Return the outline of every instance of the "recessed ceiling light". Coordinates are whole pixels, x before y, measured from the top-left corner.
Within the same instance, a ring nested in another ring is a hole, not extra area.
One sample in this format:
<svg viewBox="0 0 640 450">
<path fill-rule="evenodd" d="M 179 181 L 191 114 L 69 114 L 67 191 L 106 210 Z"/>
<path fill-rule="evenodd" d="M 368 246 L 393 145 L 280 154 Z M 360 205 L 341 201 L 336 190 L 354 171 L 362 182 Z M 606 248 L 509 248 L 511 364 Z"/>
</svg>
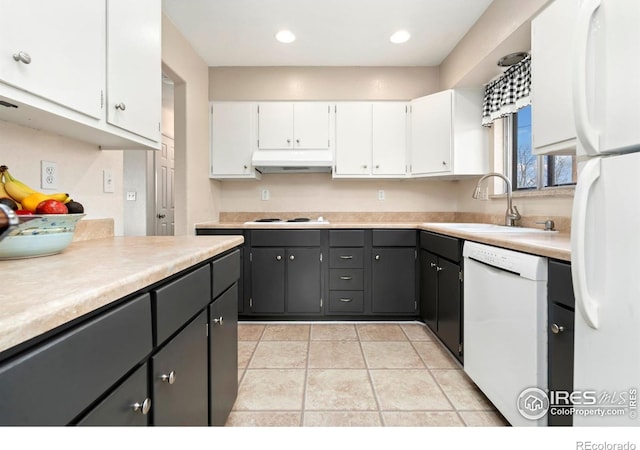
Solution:
<svg viewBox="0 0 640 450">
<path fill-rule="evenodd" d="M 400 30 L 393 33 L 390 37 L 390 41 L 393 43 L 398 44 L 407 42 L 410 38 L 411 36 L 409 32 L 405 30 Z"/>
<path fill-rule="evenodd" d="M 287 30 L 280 30 L 275 36 L 278 41 L 282 43 L 290 43 L 294 41 L 295 41 L 296 37 L 295 36 L 291 31 Z"/>
</svg>

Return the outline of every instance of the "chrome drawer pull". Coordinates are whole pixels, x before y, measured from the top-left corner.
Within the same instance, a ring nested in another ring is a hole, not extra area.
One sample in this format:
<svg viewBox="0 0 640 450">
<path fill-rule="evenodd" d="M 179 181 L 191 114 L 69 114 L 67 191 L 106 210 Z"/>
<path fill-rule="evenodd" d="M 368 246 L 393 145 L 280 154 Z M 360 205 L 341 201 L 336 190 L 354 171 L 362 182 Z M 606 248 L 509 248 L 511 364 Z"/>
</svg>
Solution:
<svg viewBox="0 0 640 450">
<path fill-rule="evenodd" d="M 340 276 L 340 279 L 343 280 L 351 280 L 354 278 L 351 276 Z"/>
<path fill-rule="evenodd" d="M 353 300 L 350 298 L 340 298 L 340 300 L 339 298 L 340 302 L 350 302 Z"/>
<path fill-rule="evenodd" d="M 552 333 L 557 334 L 558 334 L 564 331 L 566 329 L 562 326 L 560 326 L 554 323 L 551 325 L 551 329 Z"/>
<path fill-rule="evenodd" d="M 151 408 L 151 400 L 150 398 L 146 398 L 141 404 L 137 402 L 130 406 L 132 407 L 134 411 L 139 412 L 144 415 L 148 414 Z"/>
<path fill-rule="evenodd" d="M 218 317 L 220 318 L 215 318 L 213 319 L 213 323 L 216 324 L 222 325 L 223 323 L 223 316 Z"/>
<path fill-rule="evenodd" d="M 351 255 L 340 255 L 340 259 L 343 259 L 348 260 L 353 259 L 353 256 Z"/>
<path fill-rule="evenodd" d="M 174 384 L 176 378 L 176 374 L 174 370 L 172 370 L 168 375 L 166 374 L 162 374 L 159 378 L 164 382 L 166 382 L 171 385 Z"/>
</svg>

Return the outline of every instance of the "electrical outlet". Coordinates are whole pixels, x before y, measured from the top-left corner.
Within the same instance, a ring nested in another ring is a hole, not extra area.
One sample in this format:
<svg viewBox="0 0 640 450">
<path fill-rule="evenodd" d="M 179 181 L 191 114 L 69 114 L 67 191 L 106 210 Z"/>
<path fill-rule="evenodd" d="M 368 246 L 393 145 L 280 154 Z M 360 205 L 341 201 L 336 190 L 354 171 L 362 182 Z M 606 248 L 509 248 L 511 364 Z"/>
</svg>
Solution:
<svg viewBox="0 0 640 450">
<path fill-rule="evenodd" d="M 110 170 L 103 170 L 103 192 L 106 193 L 111 193 L 115 192 L 114 182 L 113 177 L 112 171 Z"/>
<path fill-rule="evenodd" d="M 262 189 L 261 192 L 261 200 L 266 201 L 268 201 L 270 197 L 270 193 L 268 189 Z"/>
<path fill-rule="evenodd" d="M 383 190 L 378 190 L 378 200 L 382 201 L 385 200 L 385 191 Z"/>
<path fill-rule="evenodd" d="M 129 201 L 136 201 L 136 192 L 134 191 L 130 191 L 126 193 L 126 200 Z"/>
<path fill-rule="evenodd" d="M 41 160 L 41 188 L 46 189 L 58 189 L 58 178 L 57 163 L 54 162 Z"/>
</svg>

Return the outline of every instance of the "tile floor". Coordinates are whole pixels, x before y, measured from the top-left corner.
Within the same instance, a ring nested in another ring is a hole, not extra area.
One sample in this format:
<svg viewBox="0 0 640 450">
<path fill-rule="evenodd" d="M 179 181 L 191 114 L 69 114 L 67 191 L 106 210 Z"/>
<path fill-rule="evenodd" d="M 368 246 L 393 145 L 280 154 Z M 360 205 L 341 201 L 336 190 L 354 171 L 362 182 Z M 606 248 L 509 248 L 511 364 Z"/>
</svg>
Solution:
<svg viewBox="0 0 640 450">
<path fill-rule="evenodd" d="M 227 426 L 481 426 L 503 426 L 508 424 L 466 375 L 461 367 L 424 325 L 416 322 L 376 323 L 260 323 L 243 322 L 239 324 L 238 361 L 239 392 L 236 402 L 227 422 Z"/>
</svg>

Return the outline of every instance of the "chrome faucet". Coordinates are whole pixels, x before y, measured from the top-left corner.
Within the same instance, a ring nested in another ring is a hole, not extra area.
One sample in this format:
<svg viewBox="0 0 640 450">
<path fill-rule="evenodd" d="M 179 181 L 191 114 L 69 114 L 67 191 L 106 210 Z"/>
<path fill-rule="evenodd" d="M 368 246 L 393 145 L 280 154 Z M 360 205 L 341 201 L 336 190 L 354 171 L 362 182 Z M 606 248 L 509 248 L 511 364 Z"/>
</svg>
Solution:
<svg viewBox="0 0 640 450">
<path fill-rule="evenodd" d="M 480 188 L 482 182 L 486 179 L 493 176 L 499 177 L 505 181 L 507 189 L 507 209 L 505 215 L 505 226 L 517 226 L 516 222 L 520 220 L 521 216 L 516 207 L 512 203 L 512 188 L 511 181 L 502 174 L 495 172 L 484 175 L 480 178 L 473 193 L 472 198 L 476 199 L 480 198 L 481 189 Z"/>
</svg>

